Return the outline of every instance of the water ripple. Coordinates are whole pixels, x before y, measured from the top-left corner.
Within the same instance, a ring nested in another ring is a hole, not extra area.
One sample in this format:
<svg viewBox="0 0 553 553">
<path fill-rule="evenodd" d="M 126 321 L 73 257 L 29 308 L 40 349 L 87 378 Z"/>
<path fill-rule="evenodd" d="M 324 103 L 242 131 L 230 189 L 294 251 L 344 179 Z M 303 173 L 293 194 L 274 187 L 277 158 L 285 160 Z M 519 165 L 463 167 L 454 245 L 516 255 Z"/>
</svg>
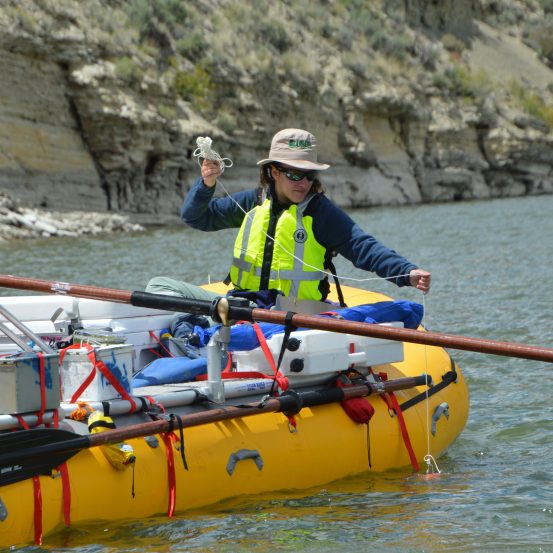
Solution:
<svg viewBox="0 0 553 553">
<path fill-rule="evenodd" d="M 171 520 L 161 517 L 115 525 L 104 524 L 69 530 L 47 540 L 49 547 L 21 549 L 28 552 L 99 553 L 264 552 L 268 551 L 337 552 L 393 551 L 402 552 L 553 552 L 553 400 L 553 368 L 551 364 L 464 352 L 451 351 L 467 378 L 471 396 L 471 411 L 466 429 L 439 462 L 442 477 L 428 481 L 406 470 L 345 480 L 304 492 L 245 498 L 204 511 L 181 514 Z M 551 346 L 553 290 L 549 276 L 553 250 L 553 196 L 494 201 L 366 210 L 351 214 L 367 231 L 433 273 L 433 291 L 425 298 L 427 326 L 432 330 L 471 336 Z M 5 273 L 139 290 L 157 273 L 198 282 L 226 277 L 235 233 L 202 233 L 179 227 L 133 235 L 0 244 L 0 261 Z M 361 286 L 413 301 L 422 301 L 421 295 L 413 289 L 398 289 L 389 283 L 372 281 Z M 367 276 L 339 258 L 336 266 L 340 275 L 359 277 Z"/>
</svg>

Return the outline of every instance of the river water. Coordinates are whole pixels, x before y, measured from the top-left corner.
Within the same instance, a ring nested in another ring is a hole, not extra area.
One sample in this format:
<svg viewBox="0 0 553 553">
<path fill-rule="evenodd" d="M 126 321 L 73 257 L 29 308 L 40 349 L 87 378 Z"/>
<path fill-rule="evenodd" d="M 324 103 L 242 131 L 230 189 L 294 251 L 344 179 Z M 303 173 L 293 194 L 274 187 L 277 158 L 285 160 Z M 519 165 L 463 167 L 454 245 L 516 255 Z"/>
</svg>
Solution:
<svg viewBox="0 0 553 553">
<path fill-rule="evenodd" d="M 438 463 L 443 475 L 429 481 L 407 469 L 376 475 L 368 474 L 302 492 L 242 498 L 204 511 L 183 514 L 171 520 L 161 517 L 121 525 L 103 524 L 68 531 L 46 540 L 49 546 L 22 550 L 98 553 L 285 551 L 390 551 L 394 552 L 487 551 L 553 552 L 553 368 L 551 364 L 465 352 L 452 352 L 468 380 L 472 410 L 465 430 Z M 429 330 L 552 347 L 553 196 L 353 211 L 350 215 L 380 240 L 433 273 L 433 289 L 424 299 Z M 131 235 L 73 239 L 56 239 L 0 244 L 2 273 L 128 289 L 142 289 L 151 276 L 165 274 L 200 283 L 226 276 L 234 232 L 202 233 L 182 227 Z M 401 299 L 423 301 L 418 292 L 373 280 L 347 283 L 380 291 Z M 355 278 L 369 277 L 342 261 L 337 266 L 340 275 Z"/>
</svg>

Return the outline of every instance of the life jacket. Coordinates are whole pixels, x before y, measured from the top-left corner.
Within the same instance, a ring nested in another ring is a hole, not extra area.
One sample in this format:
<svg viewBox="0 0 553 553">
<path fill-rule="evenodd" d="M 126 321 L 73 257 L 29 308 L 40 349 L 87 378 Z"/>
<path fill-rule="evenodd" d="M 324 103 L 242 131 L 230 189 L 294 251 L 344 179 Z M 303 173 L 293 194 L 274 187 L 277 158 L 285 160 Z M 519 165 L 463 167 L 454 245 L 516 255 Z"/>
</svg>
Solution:
<svg viewBox="0 0 553 553">
<path fill-rule="evenodd" d="M 273 213 L 271 200 L 267 198 L 261 205 L 255 207 L 246 214 L 235 242 L 233 262 L 230 271 L 230 279 L 237 288 L 244 290 L 263 290 L 278 289 L 286 296 L 301 299 L 321 300 L 326 298 L 328 283 L 324 271 L 328 252 L 314 237 L 312 216 L 304 214 L 307 207 L 316 195 L 311 195 L 299 204 L 293 204 L 279 214 Z M 267 235 L 275 239 L 267 241 Z"/>
</svg>

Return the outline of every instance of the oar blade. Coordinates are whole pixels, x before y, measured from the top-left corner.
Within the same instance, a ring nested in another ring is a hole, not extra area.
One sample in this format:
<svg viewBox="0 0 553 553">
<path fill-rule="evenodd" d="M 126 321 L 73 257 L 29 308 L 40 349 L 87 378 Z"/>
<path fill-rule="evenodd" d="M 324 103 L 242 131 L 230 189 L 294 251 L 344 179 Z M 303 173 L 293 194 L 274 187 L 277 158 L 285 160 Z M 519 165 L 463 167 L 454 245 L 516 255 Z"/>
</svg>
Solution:
<svg viewBox="0 0 553 553">
<path fill-rule="evenodd" d="M 41 428 L 5 433 L 0 436 L 0 486 L 2 486 L 23 480 L 42 474 L 50 474 L 51 470 L 63 463 L 88 444 L 87 438 L 66 430 Z"/>
</svg>

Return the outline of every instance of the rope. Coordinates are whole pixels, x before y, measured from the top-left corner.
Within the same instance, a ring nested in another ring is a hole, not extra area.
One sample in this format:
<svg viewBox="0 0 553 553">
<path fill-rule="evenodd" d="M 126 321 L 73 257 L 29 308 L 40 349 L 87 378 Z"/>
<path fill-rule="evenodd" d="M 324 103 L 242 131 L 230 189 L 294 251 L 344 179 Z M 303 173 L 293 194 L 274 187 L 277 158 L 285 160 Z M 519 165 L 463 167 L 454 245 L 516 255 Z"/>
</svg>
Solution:
<svg viewBox="0 0 553 553">
<path fill-rule="evenodd" d="M 198 163 L 201 167 L 201 159 L 208 159 L 218 162 L 222 174 L 225 169 L 233 166 L 233 162 L 228 158 L 222 158 L 217 152 L 212 149 L 212 139 L 209 137 L 198 137 L 196 142 L 197 146 L 192 155 L 198 159 Z M 393 280 L 404 277 L 411 276 L 408 274 L 402 274 L 389 277 L 376 277 L 358 278 L 340 275 L 334 275 L 329 271 L 321 271 L 325 275 L 329 277 L 336 277 L 340 279 L 359 283 L 380 280 Z M 269 238 L 285 253 L 302 264 L 306 267 L 319 271 L 320 268 L 309 264 L 288 250 L 272 237 L 270 237 L 258 224 L 254 225 L 265 237 Z M 224 192 L 247 217 L 251 217 L 231 195 L 225 187 L 222 181 L 218 179 L 218 182 Z"/>
<path fill-rule="evenodd" d="M 436 461 L 432 455 L 430 449 L 430 426 L 429 387 L 426 386 L 425 394 L 426 414 L 426 425 L 427 447 L 427 453 L 424 458 L 427 466 L 426 475 L 441 474 L 441 471 L 438 466 Z M 426 327 L 426 315 L 425 294 L 422 292 L 423 318 L 421 323 L 425 329 Z M 425 343 L 424 347 L 425 369 L 426 374 L 428 374 L 428 362 L 427 349 L 428 347 Z"/>
<path fill-rule="evenodd" d="M 200 167 L 202 163 L 201 159 L 205 159 L 215 161 L 218 163 L 222 174 L 225 169 L 233 166 L 233 162 L 228 158 L 222 158 L 217 152 L 212 149 L 212 139 L 209 137 L 198 137 L 196 141 L 197 146 L 192 155 L 197 158 Z"/>
</svg>

